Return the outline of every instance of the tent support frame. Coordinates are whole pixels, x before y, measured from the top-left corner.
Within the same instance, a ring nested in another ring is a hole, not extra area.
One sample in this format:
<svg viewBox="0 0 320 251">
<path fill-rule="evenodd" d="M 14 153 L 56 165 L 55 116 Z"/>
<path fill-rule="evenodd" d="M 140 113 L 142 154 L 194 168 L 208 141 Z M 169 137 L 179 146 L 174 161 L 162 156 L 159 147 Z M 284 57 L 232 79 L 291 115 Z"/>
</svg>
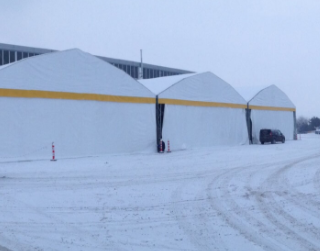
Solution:
<svg viewBox="0 0 320 251">
<path fill-rule="evenodd" d="M 248 106 L 246 110 L 245 108 L 246 116 L 246 121 L 248 134 L 249 144 L 253 144 L 252 139 L 252 129 L 251 114 L 251 109 L 249 109 Z"/>
</svg>

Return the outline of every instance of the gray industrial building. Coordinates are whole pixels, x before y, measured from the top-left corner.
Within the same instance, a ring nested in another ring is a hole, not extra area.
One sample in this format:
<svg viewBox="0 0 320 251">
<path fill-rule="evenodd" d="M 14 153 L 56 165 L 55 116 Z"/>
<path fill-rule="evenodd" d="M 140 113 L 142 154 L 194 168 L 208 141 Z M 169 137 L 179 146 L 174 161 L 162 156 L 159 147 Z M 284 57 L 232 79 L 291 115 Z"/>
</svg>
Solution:
<svg viewBox="0 0 320 251">
<path fill-rule="evenodd" d="M 26 58 L 35 56 L 46 53 L 54 52 L 56 50 L 37 48 L 22 46 L 7 44 L 0 43 L 0 66 L 6 64 L 10 63 Z M 166 67 L 154 65 L 143 63 L 143 78 L 146 79 L 168 76 L 190 73 L 192 72 L 184 70 Z M 139 69 L 141 66 L 140 62 L 129 61 L 120 59 L 108 58 L 109 57 L 96 56 L 99 58 L 107 62 L 124 71 L 132 77 L 136 79 L 139 77 Z"/>
</svg>

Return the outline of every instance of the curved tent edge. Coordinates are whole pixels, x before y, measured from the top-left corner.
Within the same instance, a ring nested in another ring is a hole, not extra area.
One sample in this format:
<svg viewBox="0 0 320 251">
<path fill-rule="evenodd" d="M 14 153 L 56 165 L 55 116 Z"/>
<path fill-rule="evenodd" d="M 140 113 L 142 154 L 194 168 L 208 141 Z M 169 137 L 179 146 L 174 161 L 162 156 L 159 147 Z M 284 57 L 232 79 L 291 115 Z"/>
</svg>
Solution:
<svg viewBox="0 0 320 251">
<path fill-rule="evenodd" d="M 166 91 L 179 83 L 188 78 L 194 77 L 196 75 L 203 74 L 201 73 L 194 73 L 190 74 L 187 74 L 190 76 L 182 76 L 184 77 L 175 82 L 171 84 L 171 85 L 164 89 L 156 95 L 158 96 Z M 186 74 L 181 74 L 181 76 L 184 75 Z"/>
<path fill-rule="evenodd" d="M 294 104 L 284 91 L 283 91 L 277 86 L 273 84 L 262 89 L 255 94 L 247 103 L 248 103 L 248 107 L 256 107 L 251 109 L 269 110 L 282 110 L 284 111 L 289 109 L 289 111 L 296 111 L 296 107 Z M 267 89 L 271 88 L 272 87 L 276 88 L 279 92 L 281 92 L 292 105 L 291 107 L 282 107 L 264 106 L 254 105 L 250 105 L 251 100 L 252 101 L 261 93 Z"/>
</svg>

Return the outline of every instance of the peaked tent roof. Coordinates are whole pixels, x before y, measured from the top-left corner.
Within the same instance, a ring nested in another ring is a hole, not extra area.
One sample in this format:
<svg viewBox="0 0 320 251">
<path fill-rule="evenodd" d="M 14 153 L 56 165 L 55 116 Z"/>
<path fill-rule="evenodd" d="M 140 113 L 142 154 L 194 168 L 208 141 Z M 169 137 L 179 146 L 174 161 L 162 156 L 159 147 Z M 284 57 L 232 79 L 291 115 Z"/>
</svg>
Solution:
<svg viewBox="0 0 320 251">
<path fill-rule="evenodd" d="M 98 58 L 78 49 L 69 49 L 71 50 L 49 53 L 40 55 L 18 61 L 0 69 L 0 86 L 1 90 L 5 89 L 24 90 L 32 90 L 56 92 L 84 93 L 89 94 L 110 95 L 136 97 L 141 97 L 154 98 L 155 95 L 141 84 L 129 76 L 124 72 Z"/>
<path fill-rule="evenodd" d="M 259 92 L 248 102 L 251 107 L 269 107 L 288 108 L 295 109 L 295 105 L 293 103 L 283 91 L 276 86 L 275 85 L 271 85 L 268 87 L 263 89 Z"/>
<path fill-rule="evenodd" d="M 263 89 L 264 89 L 269 86 L 242 86 L 240 87 L 235 87 L 235 88 L 242 97 L 248 102 L 257 94 Z"/>
<path fill-rule="evenodd" d="M 191 74 L 183 74 L 172 76 L 161 77 L 149 79 L 143 79 L 137 80 L 141 83 L 151 91 L 155 94 L 157 95 L 164 91 L 176 83 L 177 83 L 184 79 L 197 74 L 198 73 L 193 73 Z"/>
<path fill-rule="evenodd" d="M 246 102 L 243 98 L 233 87 L 223 80 L 218 77 L 214 74 L 210 72 L 203 72 L 205 73 L 191 74 L 186 74 L 177 76 L 160 78 L 148 80 L 142 80 L 141 83 L 142 83 L 156 94 L 158 94 L 159 99 L 173 99 L 193 101 L 226 103 L 246 105 Z"/>
</svg>

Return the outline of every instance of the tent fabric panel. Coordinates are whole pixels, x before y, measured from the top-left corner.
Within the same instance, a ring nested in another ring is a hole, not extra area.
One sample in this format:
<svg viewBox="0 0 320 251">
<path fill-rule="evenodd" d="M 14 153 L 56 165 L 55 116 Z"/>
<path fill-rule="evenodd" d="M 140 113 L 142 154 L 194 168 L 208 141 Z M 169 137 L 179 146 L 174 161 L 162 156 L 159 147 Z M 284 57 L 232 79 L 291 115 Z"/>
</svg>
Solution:
<svg viewBox="0 0 320 251">
<path fill-rule="evenodd" d="M 209 71 L 205 73 L 197 74 L 184 79 L 177 83 L 173 85 L 158 95 L 159 99 L 174 99 L 194 101 L 212 102 L 223 103 L 242 104 L 246 104 L 246 102 L 234 88 L 230 85 Z"/>
<path fill-rule="evenodd" d="M 59 92 L 89 93 L 109 95 L 122 96 L 147 97 L 156 97 L 153 93 L 140 83 L 132 78 L 123 71 L 100 59 L 94 56 L 77 49 L 69 50 L 44 54 L 18 61 L 5 68 L 0 70 L 0 78 L 1 88 L 10 89 L 35 90 Z"/>
<path fill-rule="evenodd" d="M 259 138 L 259 134 L 261 129 L 279 129 L 284 135 L 287 140 L 294 140 L 294 121 L 293 112 L 287 111 L 281 111 L 259 110 L 251 110 L 252 129 L 252 133 L 253 143 L 258 144 L 260 143 Z"/>
<path fill-rule="evenodd" d="M 249 106 L 259 106 L 274 107 L 291 108 L 295 108 L 295 106 L 292 102 L 284 92 L 274 85 L 272 85 L 262 90 L 253 97 L 249 102 Z"/>
<path fill-rule="evenodd" d="M 171 150 L 191 149 L 198 147 L 206 147 L 220 145 L 233 145 L 248 144 L 248 137 L 245 116 L 245 110 L 241 109 L 206 107 L 183 106 L 171 105 L 166 105 L 165 109 L 162 136 L 165 142 L 170 141 Z"/>
<path fill-rule="evenodd" d="M 116 103 L 89 101 L 58 100 L 46 99 L 41 100 L 37 99 L 15 98 L 0 98 L 0 105 L 2 108 L 0 114 L 0 126 L 1 130 L 0 137 L 0 159 L 47 159 L 51 158 L 51 143 L 55 142 L 56 154 L 57 158 L 85 156 L 93 156 L 112 153 L 151 152 L 155 151 L 155 117 L 154 104 L 138 104 Z"/>
</svg>

